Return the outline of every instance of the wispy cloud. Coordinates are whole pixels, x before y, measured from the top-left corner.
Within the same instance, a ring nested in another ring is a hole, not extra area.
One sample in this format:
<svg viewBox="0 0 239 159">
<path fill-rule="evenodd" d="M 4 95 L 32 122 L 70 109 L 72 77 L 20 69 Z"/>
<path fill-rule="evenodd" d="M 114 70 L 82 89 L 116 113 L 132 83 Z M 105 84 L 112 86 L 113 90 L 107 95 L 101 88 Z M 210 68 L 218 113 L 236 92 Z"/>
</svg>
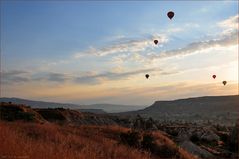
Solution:
<svg viewBox="0 0 239 159">
<path fill-rule="evenodd" d="M 29 72 L 21 70 L 11 70 L 9 71 L 5 71 L 1 72 L 1 79 L 4 84 L 16 84 L 26 82 L 30 82 L 37 81 L 37 82 L 41 81 L 56 82 L 63 82 L 67 80 L 68 78 L 68 76 L 64 74 L 59 73 L 45 72 Z"/>
<path fill-rule="evenodd" d="M 24 82 L 28 82 L 30 80 L 27 75 L 30 72 L 19 70 L 13 70 L 9 71 L 5 71 L 1 72 L 1 82 L 4 84 L 19 83 Z"/>
<path fill-rule="evenodd" d="M 133 46 L 132 44 L 132 53 L 127 53 L 131 50 L 129 49 L 120 49 L 121 47 L 124 48 L 128 48 L 126 47 L 122 47 L 121 45 L 111 47 L 111 46 L 104 49 L 97 50 L 99 55 L 104 55 L 109 53 L 108 50 L 112 51 L 112 53 L 116 53 L 117 52 L 121 54 L 115 54 L 112 58 L 112 62 L 117 65 L 121 65 L 127 61 L 133 61 L 139 63 L 144 63 L 146 62 L 151 64 L 152 60 L 156 60 L 168 58 L 181 57 L 194 54 L 201 53 L 204 51 L 218 47 L 225 48 L 229 46 L 237 45 L 238 41 L 238 15 L 234 16 L 217 23 L 215 27 L 222 29 L 222 32 L 207 38 L 200 41 L 191 42 L 184 47 L 176 49 L 160 51 L 161 52 L 156 52 L 155 50 L 151 49 L 146 50 L 147 46 L 152 46 L 152 38 L 148 41 L 141 41 L 142 43 L 145 42 L 145 45 L 140 45 L 143 46 L 142 48 Z M 188 23 L 184 25 L 186 28 L 191 27 L 199 27 L 199 25 L 197 24 L 192 24 Z M 168 42 L 168 36 L 172 33 L 166 31 L 167 36 L 164 41 L 163 39 L 162 42 Z M 170 30 L 173 32 L 177 32 L 182 31 L 179 27 L 174 30 Z M 145 52 L 143 54 L 136 51 L 140 51 L 138 50 L 143 51 Z M 175 35 L 171 35 L 171 36 L 175 38 Z M 123 50 L 121 51 L 115 51 L 117 50 Z M 129 44 L 130 47 L 130 42 L 126 44 Z M 96 48 L 94 51 L 97 52 Z"/>
<path fill-rule="evenodd" d="M 47 73 L 45 80 L 55 82 L 65 82 L 68 78 L 68 76 L 64 74 L 58 73 L 53 73 L 49 72 L 51 73 Z"/>
<path fill-rule="evenodd" d="M 80 77 L 75 78 L 75 81 L 78 83 L 86 82 L 89 81 L 97 83 L 100 83 L 101 80 L 115 80 L 126 79 L 130 77 L 135 75 L 142 74 L 144 75 L 146 71 L 147 73 L 150 72 L 155 71 L 155 69 L 143 69 L 141 70 L 137 70 L 125 72 L 117 73 L 112 72 L 108 72 L 100 74 L 86 76 Z"/>
<path fill-rule="evenodd" d="M 96 48 L 92 47 L 88 50 L 78 53 L 74 55 L 75 58 L 79 58 L 86 55 L 107 56 L 106 55 L 121 53 L 126 53 L 124 52 L 132 53 L 145 51 L 146 49 L 151 48 L 154 46 L 153 40 L 156 39 L 158 40 L 158 45 L 162 45 L 166 43 L 168 40 L 168 38 L 164 35 L 159 35 L 155 34 L 157 35 L 150 35 L 150 36 L 146 38 L 132 39 L 128 39 L 124 38 L 120 39 L 112 44 L 112 45 L 100 48 Z"/>
<path fill-rule="evenodd" d="M 165 44 L 169 41 L 169 36 L 176 37 L 171 33 L 180 32 L 184 30 L 181 28 L 170 28 L 165 30 L 164 34 L 153 34 L 149 35 L 139 38 L 127 38 L 124 36 L 120 36 L 113 38 L 116 40 L 111 39 L 112 42 L 107 46 L 98 48 L 94 47 L 91 47 L 87 50 L 74 54 L 73 57 L 67 62 L 69 63 L 82 57 L 89 56 L 102 56 L 113 55 L 111 58 L 113 63 L 117 65 L 121 65 L 126 61 L 147 62 L 151 62 L 151 60 L 166 58 L 171 57 L 175 57 L 195 54 L 201 51 L 215 47 L 226 47 L 232 45 L 236 45 L 238 36 L 238 15 L 234 16 L 217 23 L 216 26 L 224 30 L 215 37 L 215 35 L 206 38 L 210 40 L 195 41 L 185 46 L 186 47 L 171 50 L 167 50 L 159 52 L 155 52 L 155 46 L 153 42 L 154 38 L 159 40 L 158 46 L 161 46 Z M 199 24 L 190 23 L 186 23 L 184 26 L 185 28 L 192 27 L 199 27 Z M 61 64 L 68 60 L 64 60 L 55 63 Z"/>
<path fill-rule="evenodd" d="M 151 55 L 150 59 L 158 59 L 172 57 L 179 56 L 183 56 L 193 54 L 197 52 L 215 47 L 226 47 L 234 45 L 237 45 L 238 35 L 237 36 L 238 32 L 236 31 L 235 31 L 230 34 L 223 37 L 219 39 L 215 39 L 203 41 L 195 42 L 189 44 L 183 48 L 176 49 L 172 50 L 165 51 L 158 54 Z"/>
<path fill-rule="evenodd" d="M 217 25 L 223 29 L 225 30 L 222 32 L 224 36 L 224 34 L 230 34 L 236 30 L 238 31 L 238 25 L 239 19 L 239 15 L 234 15 L 236 16 L 229 17 L 229 18 L 218 23 Z"/>
<path fill-rule="evenodd" d="M 182 48 L 175 49 L 166 51 L 163 51 L 159 53 L 151 55 L 150 58 L 151 59 L 158 59 L 172 57 L 189 55 L 193 54 L 198 53 L 201 51 L 216 47 L 225 47 L 223 48 L 230 46 L 239 44 L 238 43 L 238 22 L 239 16 L 237 15 L 232 17 L 231 17 L 218 23 L 217 26 L 223 29 L 222 33 L 218 34 L 217 37 L 212 39 L 194 42 L 193 42 Z"/>
<path fill-rule="evenodd" d="M 141 74 L 143 76 L 147 73 L 157 72 L 158 74 L 165 75 L 169 75 L 178 73 L 180 72 L 174 71 L 168 72 L 163 70 L 159 68 L 151 68 L 149 69 L 141 69 L 129 71 L 121 71 L 97 73 L 93 72 L 84 72 L 80 73 L 83 75 L 65 74 L 61 73 L 45 72 L 38 72 L 32 73 L 21 71 L 11 71 L 5 72 L 1 74 L 3 78 L 4 83 L 9 84 L 16 84 L 20 82 L 37 82 L 42 81 L 58 83 L 62 84 L 63 83 L 68 81 L 73 83 L 86 85 L 84 84 L 99 84 L 106 81 L 123 80 L 123 79 L 127 80 L 131 77 Z"/>
<path fill-rule="evenodd" d="M 225 34 L 219 38 L 216 38 L 208 40 L 193 42 L 189 44 L 182 48 L 175 49 L 158 52 L 151 51 L 144 55 L 142 54 L 133 54 L 127 55 L 129 54 L 124 54 L 116 55 L 116 56 L 112 58 L 113 62 L 117 64 L 121 64 L 125 62 L 126 60 L 128 61 L 132 61 L 146 63 L 152 63 L 152 61 L 157 60 L 168 58 L 182 57 L 185 56 L 200 53 L 209 49 L 217 48 L 222 47 L 220 48 L 225 48 L 231 46 L 237 45 L 238 43 L 238 32 L 239 31 L 235 30 L 229 34 Z"/>
</svg>

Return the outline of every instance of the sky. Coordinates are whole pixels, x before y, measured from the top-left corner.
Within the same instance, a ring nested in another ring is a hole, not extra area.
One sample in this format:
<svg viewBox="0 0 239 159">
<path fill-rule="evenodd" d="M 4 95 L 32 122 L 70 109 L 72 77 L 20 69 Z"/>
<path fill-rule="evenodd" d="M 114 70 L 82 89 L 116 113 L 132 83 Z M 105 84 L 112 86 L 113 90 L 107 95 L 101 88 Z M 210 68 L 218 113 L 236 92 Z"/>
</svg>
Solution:
<svg viewBox="0 0 239 159">
<path fill-rule="evenodd" d="M 238 1 L 145 1 L 93 1 L 89 2 L 83 1 L 1 1 L 1 97 L 17 97 L 26 99 L 83 104 L 105 103 L 139 105 L 150 105 L 158 100 L 169 100 L 192 97 L 214 95 L 234 95 L 238 93 Z M 172 11 L 176 14 L 171 21 L 167 16 L 168 11 Z M 145 78 L 145 74 L 150 74 L 149 80 Z M 156 40 L 160 41 L 156 46 L 153 41 Z M 227 81 L 226 85 L 221 84 L 223 80 Z M 211 78 L 215 73 L 216 79 Z"/>
</svg>

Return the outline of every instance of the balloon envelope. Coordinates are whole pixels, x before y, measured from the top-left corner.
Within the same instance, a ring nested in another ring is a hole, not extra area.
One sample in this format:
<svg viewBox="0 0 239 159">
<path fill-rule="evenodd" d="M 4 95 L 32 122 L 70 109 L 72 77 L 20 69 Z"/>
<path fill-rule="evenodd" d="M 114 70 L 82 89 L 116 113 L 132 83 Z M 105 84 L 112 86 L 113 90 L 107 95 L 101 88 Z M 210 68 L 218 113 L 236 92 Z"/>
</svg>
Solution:
<svg viewBox="0 0 239 159">
<path fill-rule="evenodd" d="M 216 77 L 216 75 L 211 76 L 215 79 Z"/>
<path fill-rule="evenodd" d="M 154 40 L 155 45 L 159 44 L 158 43 L 158 40 Z"/>
<path fill-rule="evenodd" d="M 149 78 L 149 74 L 147 74 L 144 76 L 148 79 Z"/>
<path fill-rule="evenodd" d="M 171 20 L 174 16 L 174 12 L 170 11 L 167 13 L 167 15 Z"/>
<path fill-rule="evenodd" d="M 225 85 L 227 84 L 227 81 L 224 81 L 222 82 L 224 86 Z"/>
</svg>

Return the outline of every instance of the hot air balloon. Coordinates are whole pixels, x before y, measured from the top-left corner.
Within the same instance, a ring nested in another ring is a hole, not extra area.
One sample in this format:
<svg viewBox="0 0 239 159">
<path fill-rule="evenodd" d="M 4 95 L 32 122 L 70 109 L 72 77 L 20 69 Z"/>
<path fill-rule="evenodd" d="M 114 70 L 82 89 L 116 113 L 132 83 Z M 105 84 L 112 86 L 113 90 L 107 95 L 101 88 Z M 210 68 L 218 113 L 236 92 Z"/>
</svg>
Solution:
<svg viewBox="0 0 239 159">
<path fill-rule="evenodd" d="M 154 40 L 155 45 L 159 44 L 158 43 L 158 40 Z"/>
<path fill-rule="evenodd" d="M 149 78 L 149 74 L 147 74 L 144 76 L 148 79 Z"/>
<path fill-rule="evenodd" d="M 224 86 L 225 85 L 227 84 L 227 81 L 224 81 L 222 82 Z"/>
<path fill-rule="evenodd" d="M 167 15 L 170 19 L 171 20 L 174 16 L 174 12 L 170 11 L 167 13 Z"/>
<path fill-rule="evenodd" d="M 211 76 L 215 79 L 216 77 L 216 75 Z"/>
</svg>

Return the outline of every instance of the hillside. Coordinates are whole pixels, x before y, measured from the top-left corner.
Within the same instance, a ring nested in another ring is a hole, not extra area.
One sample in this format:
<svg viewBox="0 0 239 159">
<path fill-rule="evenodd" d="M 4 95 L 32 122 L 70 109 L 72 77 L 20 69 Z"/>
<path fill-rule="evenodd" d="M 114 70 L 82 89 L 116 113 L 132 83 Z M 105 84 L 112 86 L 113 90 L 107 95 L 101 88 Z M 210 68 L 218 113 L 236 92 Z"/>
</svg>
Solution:
<svg viewBox="0 0 239 159">
<path fill-rule="evenodd" d="M 134 115 L 139 114 L 145 117 L 152 117 L 158 120 L 184 120 L 192 122 L 197 120 L 197 122 L 204 121 L 212 120 L 212 122 L 220 122 L 227 123 L 235 122 L 239 115 L 239 96 L 235 95 L 233 96 L 216 96 L 198 97 L 194 98 L 182 99 L 170 101 L 157 101 L 152 105 L 144 109 L 137 111 L 133 111 L 124 113 L 120 113 L 120 115 Z"/>
<path fill-rule="evenodd" d="M 11 121 L 21 120 L 23 121 L 40 122 L 38 123 L 46 122 L 46 120 L 38 113 L 32 109 L 31 108 L 31 107 L 20 104 L 12 104 L 1 102 L 0 107 L 0 120 Z"/>
<path fill-rule="evenodd" d="M 0 156 L 4 158 L 15 158 L 14 155 L 23 158 L 32 158 L 36 159 L 49 158 L 85 159 L 92 158 L 98 159 L 105 158 L 117 159 L 121 158 L 134 159 L 156 159 L 169 158 L 194 159 L 195 157 L 183 149 L 179 147 L 161 131 L 156 131 L 152 132 L 146 131 L 137 131 L 130 128 L 122 127 L 118 125 L 108 117 L 89 113 L 83 113 L 73 110 L 60 108 L 38 109 L 32 109 L 28 106 L 6 103 L 1 103 L 0 108 Z"/>
<path fill-rule="evenodd" d="M 76 110 L 67 109 L 61 108 L 34 108 L 32 109 L 31 107 L 20 104 L 16 104 L 8 103 L 1 102 L 0 109 L 0 119 L 8 121 L 15 121 L 19 120 L 23 121 L 38 122 L 42 123 L 46 121 L 64 124 L 75 125 L 83 125 L 81 124 L 90 125 L 116 125 L 115 121 L 109 116 L 84 112 L 80 112 Z"/>
</svg>

